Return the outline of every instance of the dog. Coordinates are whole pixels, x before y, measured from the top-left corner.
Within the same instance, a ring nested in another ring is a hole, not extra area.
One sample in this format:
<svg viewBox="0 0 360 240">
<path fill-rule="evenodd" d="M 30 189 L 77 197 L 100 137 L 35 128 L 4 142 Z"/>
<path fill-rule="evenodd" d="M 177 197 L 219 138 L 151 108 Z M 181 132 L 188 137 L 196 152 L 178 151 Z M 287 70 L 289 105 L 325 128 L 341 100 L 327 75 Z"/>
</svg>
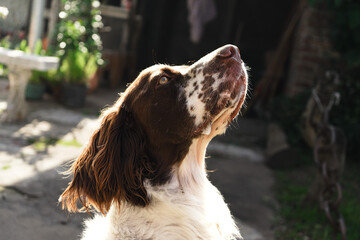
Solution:
<svg viewBox="0 0 360 240">
<path fill-rule="evenodd" d="M 207 145 L 214 136 L 224 133 L 231 122 L 238 114 L 246 98 L 248 78 L 246 67 L 240 56 L 238 48 L 232 45 L 226 45 L 210 53 L 191 65 L 173 66 L 158 64 L 143 70 L 114 104 L 103 112 L 100 126 L 93 134 L 88 144 L 69 170 L 74 177 L 60 197 L 63 208 L 72 211 L 86 210 L 90 212 L 94 209 L 98 211 L 94 218 L 86 221 L 82 239 L 129 239 L 154 240 L 185 239 L 224 240 L 242 238 L 228 207 L 218 189 L 208 181 L 205 164 L 205 156 Z M 82 208 L 77 207 L 80 201 Z"/>
</svg>

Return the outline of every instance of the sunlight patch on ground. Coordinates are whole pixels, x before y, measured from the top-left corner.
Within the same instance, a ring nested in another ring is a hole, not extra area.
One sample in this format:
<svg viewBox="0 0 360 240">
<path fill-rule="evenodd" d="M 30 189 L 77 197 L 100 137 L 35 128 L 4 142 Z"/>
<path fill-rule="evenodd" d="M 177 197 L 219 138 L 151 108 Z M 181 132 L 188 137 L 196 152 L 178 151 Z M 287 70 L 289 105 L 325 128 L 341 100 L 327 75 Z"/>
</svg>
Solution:
<svg viewBox="0 0 360 240">
<path fill-rule="evenodd" d="M 0 112 L 4 110 L 4 108 L 5 110 L 7 106 L 7 102 L 5 101 L 0 101 Z"/>
</svg>

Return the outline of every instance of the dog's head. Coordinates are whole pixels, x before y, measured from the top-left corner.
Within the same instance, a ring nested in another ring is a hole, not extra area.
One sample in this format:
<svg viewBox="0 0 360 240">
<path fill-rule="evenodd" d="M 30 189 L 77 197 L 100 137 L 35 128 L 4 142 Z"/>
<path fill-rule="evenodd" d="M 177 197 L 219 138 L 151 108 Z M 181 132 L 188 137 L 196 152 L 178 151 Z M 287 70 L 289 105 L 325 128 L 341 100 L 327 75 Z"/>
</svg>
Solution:
<svg viewBox="0 0 360 240">
<path fill-rule="evenodd" d="M 179 66 L 155 65 L 142 71 L 136 79 L 126 90 L 113 106 L 103 112 L 102 123 L 93 135 L 90 142 L 81 155 L 74 163 L 72 169 L 74 177 L 69 186 L 62 195 L 63 206 L 67 206 L 68 210 L 77 210 L 76 202 L 78 198 L 86 208 L 90 205 L 105 213 L 113 202 L 127 201 L 133 204 L 145 206 L 150 202 L 143 181 L 148 180 L 153 184 L 163 184 L 169 179 L 174 165 L 180 163 L 186 155 L 194 139 L 205 138 L 210 139 L 214 136 L 224 132 L 226 128 L 238 113 L 245 99 L 247 88 L 247 73 L 237 47 L 231 45 L 227 45 L 212 52 L 190 66 Z"/>
</svg>

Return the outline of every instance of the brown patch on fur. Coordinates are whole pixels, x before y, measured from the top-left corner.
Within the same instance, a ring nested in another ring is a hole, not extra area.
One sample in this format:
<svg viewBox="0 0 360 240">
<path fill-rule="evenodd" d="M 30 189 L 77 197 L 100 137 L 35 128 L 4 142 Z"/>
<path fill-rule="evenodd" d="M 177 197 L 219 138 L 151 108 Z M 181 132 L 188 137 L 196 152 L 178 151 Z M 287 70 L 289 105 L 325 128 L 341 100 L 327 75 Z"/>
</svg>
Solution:
<svg viewBox="0 0 360 240">
<path fill-rule="evenodd" d="M 205 91 L 210 88 L 212 88 L 210 87 L 214 84 L 215 80 L 212 76 L 206 76 L 202 82 L 201 81 L 202 86 L 201 91 Z"/>
<path fill-rule="evenodd" d="M 116 201 L 121 207 L 121 202 L 126 201 L 138 206 L 147 206 L 150 201 L 143 183 L 147 178 L 153 185 L 162 184 L 168 181 L 172 166 L 183 159 L 187 153 L 193 137 L 194 137 L 193 128 L 194 119 L 189 114 L 185 107 L 185 98 L 180 96 L 180 90 L 183 80 L 181 74 L 167 70 L 166 74 L 171 78 L 166 86 L 157 86 L 158 78 L 150 79 L 150 73 L 144 72 L 133 82 L 119 100 L 111 107 L 104 112 L 101 125 L 93 134 L 88 145 L 72 166 L 70 170 L 73 175 L 73 179 L 61 196 L 62 206 L 70 211 L 78 211 L 77 200 L 83 205 L 82 210 L 89 210 L 91 206 L 104 214 L 108 211 L 112 203 Z"/>
</svg>

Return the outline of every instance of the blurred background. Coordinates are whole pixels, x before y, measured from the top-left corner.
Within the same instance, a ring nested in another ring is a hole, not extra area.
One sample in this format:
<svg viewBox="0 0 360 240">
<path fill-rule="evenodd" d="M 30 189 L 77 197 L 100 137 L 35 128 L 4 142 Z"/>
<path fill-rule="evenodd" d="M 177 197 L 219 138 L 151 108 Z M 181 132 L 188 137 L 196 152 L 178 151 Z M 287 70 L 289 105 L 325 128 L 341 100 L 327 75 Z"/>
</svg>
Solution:
<svg viewBox="0 0 360 240">
<path fill-rule="evenodd" d="M 250 69 L 249 92 L 245 107 L 225 135 L 215 138 L 208 148 L 208 160 L 209 178 L 223 193 L 245 239 L 360 239 L 360 165 L 359 160 L 360 116 L 360 3 L 355 0 L 281 0 L 277 1 L 255 0 L 60 0 L 1 0 L 0 5 L 0 239 L 76 239 L 81 232 L 81 222 L 88 214 L 68 214 L 58 206 L 57 199 L 68 182 L 61 174 L 80 153 L 97 124 L 97 118 L 104 107 L 110 105 L 142 69 L 157 63 L 164 63 L 172 65 L 189 64 L 226 43 L 238 46 L 242 58 Z"/>
</svg>

